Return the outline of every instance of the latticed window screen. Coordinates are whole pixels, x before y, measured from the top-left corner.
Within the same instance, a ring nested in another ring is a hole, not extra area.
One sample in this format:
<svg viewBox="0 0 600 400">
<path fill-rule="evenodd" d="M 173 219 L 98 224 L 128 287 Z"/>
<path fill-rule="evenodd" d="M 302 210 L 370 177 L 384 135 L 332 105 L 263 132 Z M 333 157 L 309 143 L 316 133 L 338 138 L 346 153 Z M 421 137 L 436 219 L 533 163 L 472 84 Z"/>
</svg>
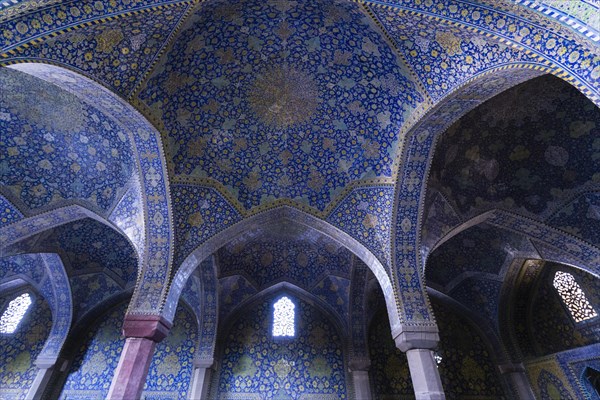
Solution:
<svg viewBox="0 0 600 400">
<path fill-rule="evenodd" d="M 0 319 L 0 333 L 10 334 L 15 332 L 19 324 L 30 306 L 32 302 L 31 297 L 29 293 L 25 293 L 18 296 L 9 302 L 8 306 L 5 310 Z"/>
<path fill-rule="evenodd" d="M 589 302 L 585 294 L 577 282 L 572 274 L 562 271 L 557 271 L 554 277 L 553 284 L 554 287 L 557 291 L 570 312 L 575 322 L 581 322 L 596 317 L 597 313 Z"/>
<path fill-rule="evenodd" d="M 274 304 L 273 321 L 273 337 L 293 337 L 295 334 L 295 304 L 287 297 L 282 297 Z"/>
</svg>

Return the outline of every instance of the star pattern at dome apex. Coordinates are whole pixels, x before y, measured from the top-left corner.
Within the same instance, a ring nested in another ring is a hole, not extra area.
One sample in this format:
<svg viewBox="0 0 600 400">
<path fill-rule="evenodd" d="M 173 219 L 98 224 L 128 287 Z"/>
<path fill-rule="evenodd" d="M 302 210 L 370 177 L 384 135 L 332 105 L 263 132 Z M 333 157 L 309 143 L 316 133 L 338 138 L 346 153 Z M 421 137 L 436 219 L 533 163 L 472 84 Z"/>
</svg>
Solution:
<svg viewBox="0 0 600 400">
<path fill-rule="evenodd" d="M 219 1 L 201 4 L 181 30 L 177 39 L 138 94 L 138 98 L 148 107 L 150 113 L 162 126 L 172 176 L 176 182 L 211 184 L 223 189 L 247 211 L 285 198 L 322 212 L 349 184 L 370 179 L 391 179 L 401 132 L 406 116 L 424 100 L 405 67 L 373 22 L 356 3 L 318 1 L 292 2 L 248 0 L 231 4 Z"/>
</svg>

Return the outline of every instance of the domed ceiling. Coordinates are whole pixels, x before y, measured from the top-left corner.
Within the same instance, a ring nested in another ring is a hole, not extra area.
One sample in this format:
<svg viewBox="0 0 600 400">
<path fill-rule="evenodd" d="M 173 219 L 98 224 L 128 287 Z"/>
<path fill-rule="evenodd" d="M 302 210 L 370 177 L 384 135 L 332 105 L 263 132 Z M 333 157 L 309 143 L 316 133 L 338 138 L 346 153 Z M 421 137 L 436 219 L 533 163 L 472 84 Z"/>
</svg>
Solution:
<svg viewBox="0 0 600 400">
<path fill-rule="evenodd" d="M 320 1 L 294 2 L 248 0 L 234 3 L 221 1 L 203 3 L 189 19 L 170 49 L 139 93 L 138 98 L 146 104 L 152 117 L 162 127 L 172 181 L 177 182 L 213 184 L 247 211 L 280 199 L 288 199 L 321 211 L 347 186 L 358 181 L 392 179 L 401 126 L 408 115 L 423 99 L 408 73 L 377 27 L 357 3 Z"/>
</svg>

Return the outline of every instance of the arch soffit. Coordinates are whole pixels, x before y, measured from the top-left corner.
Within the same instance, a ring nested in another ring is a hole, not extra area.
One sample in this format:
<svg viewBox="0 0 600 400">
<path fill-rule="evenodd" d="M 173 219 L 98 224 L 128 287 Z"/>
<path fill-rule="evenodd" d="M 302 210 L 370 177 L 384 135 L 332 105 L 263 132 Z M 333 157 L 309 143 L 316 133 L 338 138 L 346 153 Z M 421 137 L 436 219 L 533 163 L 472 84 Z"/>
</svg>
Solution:
<svg viewBox="0 0 600 400">
<path fill-rule="evenodd" d="M 10 251 L 10 246 L 14 245 L 21 241 L 54 228 L 82 219 L 89 218 L 99 222 L 118 232 L 131 246 L 135 250 L 138 257 L 140 256 L 139 251 L 129 237 L 118 226 L 89 209 L 79 204 L 72 204 L 19 220 L 0 229 L 0 257 L 12 255 Z"/>
<path fill-rule="evenodd" d="M 474 226 L 484 223 L 519 234 L 531 240 L 539 255 L 540 259 L 562 263 L 580 269 L 600 278 L 600 249 L 590 243 L 549 225 L 547 223 L 504 210 L 494 209 L 478 215 L 453 228 L 433 246 L 431 252 L 438 248 L 453 237 Z"/>
<path fill-rule="evenodd" d="M 400 319 L 390 279 L 383 265 L 365 246 L 345 232 L 322 220 L 294 208 L 283 206 L 247 218 L 220 232 L 195 249 L 184 261 L 177 271 L 174 277 L 165 309 L 165 316 L 169 321 L 173 314 L 173 309 L 184 285 L 191 274 L 200 264 L 203 260 L 228 243 L 248 231 L 269 223 L 283 219 L 289 220 L 315 230 L 333 239 L 345 247 L 364 262 L 374 274 L 383 290 L 392 327 L 398 326 Z"/>
<path fill-rule="evenodd" d="M 428 326 L 432 329 L 436 329 L 432 310 L 427 297 L 415 291 L 413 282 L 417 282 L 424 294 L 423 259 L 421 253 L 421 229 L 424 222 L 425 196 L 430 165 L 433 158 L 436 142 L 440 134 L 459 118 L 493 96 L 513 86 L 548 72 L 545 67 L 534 64 L 511 64 L 485 71 L 470 79 L 441 100 L 438 104 L 427 112 L 408 132 L 405 139 L 398 171 L 394 198 L 391 252 L 393 265 L 392 272 L 392 281 L 403 305 L 408 325 Z"/>
<path fill-rule="evenodd" d="M 145 225 L 145 245 L 140 260 L 138 278 L 132 301 L 128 310 L 128 314 L 159 314 L 164 305 L 163 300 L 168 289 L 163 283 L 169 279 L 173 256 L 174 231 L 170 197 L 168 176 L 162 142 L 159 132 L 137 111 L 131 105 L 100 85 L 79 74 L 66 69 L 47 64 L 37 63 L 20 63 L 10 67 L 52 83 L 88 102 L 119 121 L 128 130 L 133 145 L 142 191 L 142 200 Z"/>
</svg>

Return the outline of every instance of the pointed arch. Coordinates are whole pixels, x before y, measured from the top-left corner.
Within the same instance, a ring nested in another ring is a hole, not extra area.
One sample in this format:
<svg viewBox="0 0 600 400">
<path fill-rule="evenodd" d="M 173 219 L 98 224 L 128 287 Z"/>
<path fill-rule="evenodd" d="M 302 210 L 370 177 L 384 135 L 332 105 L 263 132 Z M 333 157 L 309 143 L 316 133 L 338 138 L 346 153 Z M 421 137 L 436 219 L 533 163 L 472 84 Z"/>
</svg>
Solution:
<svg viewBox="0 0 600 400">
<path fill-rule="evenodd" d="M 127 130 L 133 144 L 135 160 L 142 190 L 142 204 L 145 224 L 144 247 L 140 258 L 139 273 L 133 297 L 128 310 L 128 314 L 159 315 L 162 309 L 168 288 L 164 283 L 169 281 L 171 270 L 174 234 L 170 201 L 168 176 L 161 138 L 159 132 L 138 112 L 128 103 L 100 85 L 74 72 L 48 64 L 36 63 L 19 63 L 10 67 L 54 84 L 76 96 L 114 118 Z"/>
</svg>

